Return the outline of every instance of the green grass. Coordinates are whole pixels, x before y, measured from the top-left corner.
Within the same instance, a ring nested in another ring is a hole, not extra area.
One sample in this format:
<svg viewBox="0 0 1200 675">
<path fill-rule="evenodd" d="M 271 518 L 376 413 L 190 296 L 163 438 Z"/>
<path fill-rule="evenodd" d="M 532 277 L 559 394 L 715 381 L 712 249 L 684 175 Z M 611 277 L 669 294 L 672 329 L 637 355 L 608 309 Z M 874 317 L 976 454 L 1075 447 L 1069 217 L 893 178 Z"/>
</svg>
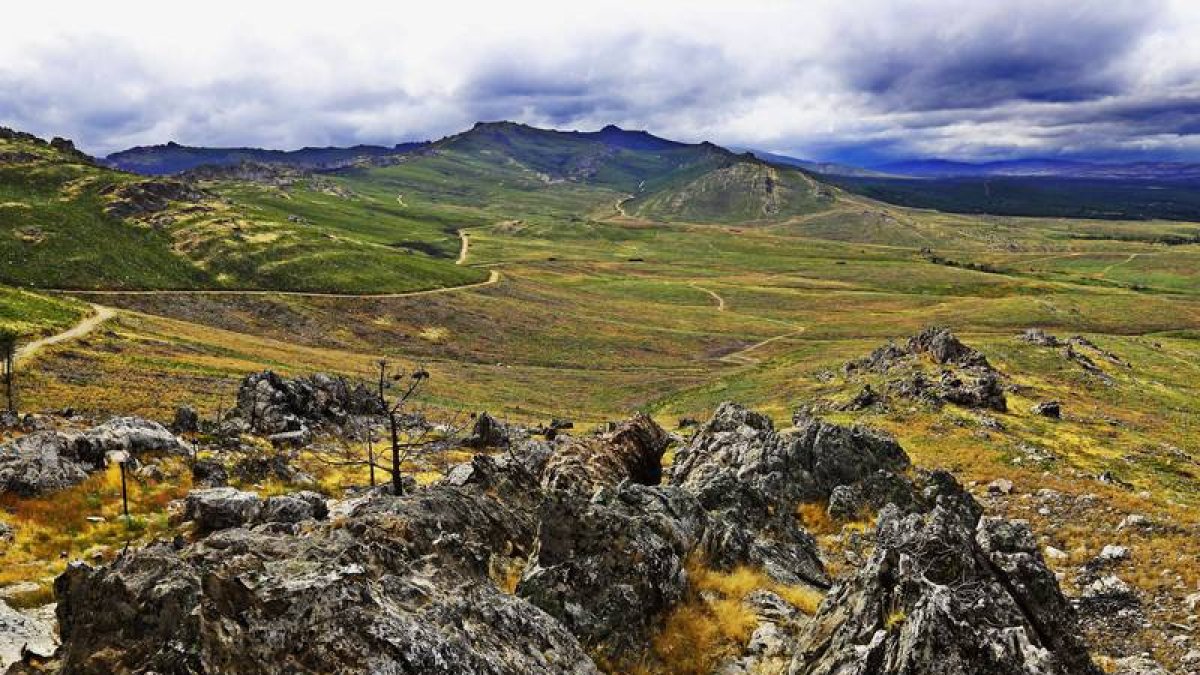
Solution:
<svg viewBox="0 0 1200 675">
<path fill-rule="evenodd" d="M 24 336 L 36 336 L 60 331 L 73 325 L 88 312 L 87 306 L 71 299 L 50 297 L 0 285 L 0 327 L 11 329 Z"/>
</svg>

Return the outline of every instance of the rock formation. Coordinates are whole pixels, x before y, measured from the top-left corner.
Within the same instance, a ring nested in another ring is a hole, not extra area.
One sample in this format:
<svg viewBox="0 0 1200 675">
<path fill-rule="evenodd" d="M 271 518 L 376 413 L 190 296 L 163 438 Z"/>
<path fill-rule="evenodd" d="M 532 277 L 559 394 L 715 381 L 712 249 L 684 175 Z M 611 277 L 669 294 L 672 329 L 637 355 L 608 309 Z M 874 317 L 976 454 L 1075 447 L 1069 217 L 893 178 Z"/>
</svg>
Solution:
<svg viewBox="0 0 1200 675">
<path fill-rule="evenodd" d="M 78 484 L 92 472 L 104 467 L 109 453 L 121 451 L 134 458 L 150 453 L 187 454 L 187 447 L 160 424 L 134 417 L 119 417 L 82 432 L 49 430 L 35 431 L 0 447 L 0 494 L 11 492 L 28 497 Z"/>
<path fill-rule="evenodd" d="M 683 449 L 663 482 L 656 471 L 668 434 L 643 415 L 578 439 L 518 442 L 501 454 L 476 456 L 433 485 L 396 496 L 380 489 L 340 504 L 326 521 L 320 496 L 302 493 L 266 499 L 228 488 L 194 491 L 183 505 L 183 516 L 196 522 L 194 542 L 153 543 L 99 567 L 74 562 L 55 584 L 63 646 L 58 655 L 60 672 L 85 674 L 119 672 L 597 673 L 593 659 L 620 672 L 640 663 L 667 614 L 691 593 L 687 560 L 698 559 L 714 571 L 746 566 L 761 570 L 776 583 L 832 590 L 811 621 L 785 599 L 765 588 L 746 598 L 764 618 L 734 663 L 749 664 L 766 655 L 797 673 L 1094 673 L 1073 617 L 1026 526 L 981 517 L 981 508 L 948 474 L 912 472 L 902 447 L 880 433 L 800 416 L 795 429 L 777 432 L 768 417 L 725 403 Z M 870 561 L 843 584 L 830 580 L 815 541 L 794 514 L 799 503 L 828 501 L 854 517 L 882 508 Z M 519 570 L 514 593 L 504 576 L 515 564 Z"/>
</svg>

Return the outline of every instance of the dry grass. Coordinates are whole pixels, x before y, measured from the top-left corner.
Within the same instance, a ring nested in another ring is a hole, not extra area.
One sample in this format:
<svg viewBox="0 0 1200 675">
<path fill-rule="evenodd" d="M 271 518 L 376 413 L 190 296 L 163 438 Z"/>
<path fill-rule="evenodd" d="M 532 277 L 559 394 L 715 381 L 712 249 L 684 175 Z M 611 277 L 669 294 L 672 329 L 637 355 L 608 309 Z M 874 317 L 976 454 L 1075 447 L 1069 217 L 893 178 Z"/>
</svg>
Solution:
<svg viewBox="0 0 1200 675">
<path fill-rule="evenodd" d="M 805 614 L 814 614 L 823 596 L 818 590 L 805 586 L 789 586 L 775 581 L 760 570 L 746 566 L 740 566 L 728 571 L 715 570 L 705 565 L 699 558 L 693 557 L 686 563 L 690 586 L 687 598 L 670 612 L 658 634 L 652 640 L 651 653 L 643 667 L 645 673 L 701 674 L 710 672 L 723 659 L 738 652 L 747 642 L 759 622 L 757 617 L 744 601 L 753 591 L 761 589 L 774 592 Z"/>
<path fill-rule="evenodd" d="M 190 475 L 181 458 L 170 457 L 160 461 L 168 478 L 162 481 L 142 481 L 130 475 L 127 481 L 131 517 L 127 523 L 121 513 L 120 472 L 115 465 L 93 475 L 80 485 L 36 498 L 22 499 L 12 495 L 0 496 L 0 507 L 6 521 L 15 528 L 14 540 L 0 551 L 0 587 L 30 581 L 40 584 L 44 590 L 40 596 L 21 598 L 28 604 L 48 599 L 49 582 L 72 559 L 110 559 L 119 547 L 165 534 L 168 530 L 165 508 L 169 502 L 185 495 L 190 488 Z"/>
</svg>

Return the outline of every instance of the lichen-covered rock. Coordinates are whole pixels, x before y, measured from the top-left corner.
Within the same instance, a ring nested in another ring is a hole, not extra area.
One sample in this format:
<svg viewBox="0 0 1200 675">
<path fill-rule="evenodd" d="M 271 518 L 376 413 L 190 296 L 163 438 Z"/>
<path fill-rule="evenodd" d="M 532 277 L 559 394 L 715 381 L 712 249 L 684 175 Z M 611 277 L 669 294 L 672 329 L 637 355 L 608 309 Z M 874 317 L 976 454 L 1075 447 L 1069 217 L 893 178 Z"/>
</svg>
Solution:
<svg viewBox="0 0 1200 675">
<path fill-rule="evenodd" d="M 684 564 L 687 554 L 698 546 L 705 524 L 705 513 L 695 498 L 678 488 L 652 487 L 626 482 L 614 488 L 604 488 L 592 499 L 561 491 L 551 492 L 542 506 L 536 544 L 516 592 L 561 621 L 586 647 L 601 651 L 609 661 L 620 663 L 642 650 L 662 614 L 682 598 L 687 586 Z"/>
<path fill-rule="evenodd" d="M 227 529 L 180 549 L 161 543 L 133 551 L 104 567 L 74 564 L 55 582 L 63 640 L 62 671 L 84 675 L 118 672 L 281 674 L 299 672 L 349 672 L 403 674 L 468 674 L 592 675 L 599 672 L 574 636 L 545 612 L 519 597 L 504 593 L 487 577 L 488 559 L 497 550 L 527 556 L 535 525 L 527 497 L 537 484 L 517 469 L 500 467 L 481 459 L 475 481 L 462 486 L 438 485 L 403 496 L 374 495 L 335 522 L 319 523 L 299 536 L 262 529 Z"/>
<path fill-rule="evenodd" d="M 553 490 L 562 490 L 588 496 L 601 487 L 614 486 L 626 479 L 645 485 L 657 485 L 662 479 L 661 459 L 669 441 L 667 433 L 649 417 L 640 413 L 629 420 L 625 421 L 602 433 L 573 439 L 555 452 L 549 461 L 542 478 L 543 487 Z"/>
<path fill-rule="evenodd" d="M 710 516 L 703 547 L 710 561 L 722 568 L 744 563 L 762 566 L 773 578 L 786 583 L 808 582 L 822 587 L 829 583 L 813 539 L 800 525 L 793 512 L 798 502 L 826 500 L 835 487 L 855 483 L 878 469 L 898 470 L 908 466 L 907 455 L 893 439 L 861 427 L 843 427 L 808 418 L 799 419 L 796 431 L 777 433 L 768 417 L 725 402 L 693 438 L 690 444 L 677 452 L 671 483 L 695 494 Z"/>
<path fill-rule="evenodd" d="M 1034 537 L 1025 524 L 995 519 L 980 520 L 967 495 L 959 489 L 954 497 L 937 498 L 930 513 L 903 515 L 896 507 L 886 507 L 879 517 L 874 554 L 862 569 L 828 596 L 802 634 L 790 671 L 797 675 L 864 675 L 880 673 L 936 673 L 940 675 L 1009 675 L 1014 674 L 1099 675 L 1084 646 L 1072 608 L 1060 592 L 1055 577 L 1042 560 Z"/>
<path fill-rule="evenodd" d="M 90 473 L 106 466 L 109 453 L 121 451 L 133 457 L 157 452 L 180 454 L 188 452 L 186 446 L 160 424 L 135 417 L 118 417 L 83 432 L 64 432 L 50 429 L 32 432 L 0 447 L 0 494 L 10 492 L 27 497 L 76 485 L 86 479 Z"/>
<path fill-rule="evenodd" d="M 302 491 L 294 493 L 269 497 L 264 501 L 256 519 L 258 522 L 295 524 L 310 519 L 321 520 L 327 517 L 329 512 L 328 506 L 324 498 L 315 492 L 307 491 Z"/>
<path fill-rule="evenodd" d="M 178 406 L 176 410 L 172 424 L 172 430 L 177 433 L 194 433 L 199 431 L 200 420 L 199 415 L 195 408 L 189 405 Z"/>
<path fill-rule="evenodd" d="M 907 351 L 911 354 L 927 354 L 938 364 L 951 364 L 966 368 L 979 368 L 990 369 L 990 365 L 983 354 L 963 343 L 946 328 L 933 326 L 926 328 L 910 338 L 907 343 Z"/>
</svg>

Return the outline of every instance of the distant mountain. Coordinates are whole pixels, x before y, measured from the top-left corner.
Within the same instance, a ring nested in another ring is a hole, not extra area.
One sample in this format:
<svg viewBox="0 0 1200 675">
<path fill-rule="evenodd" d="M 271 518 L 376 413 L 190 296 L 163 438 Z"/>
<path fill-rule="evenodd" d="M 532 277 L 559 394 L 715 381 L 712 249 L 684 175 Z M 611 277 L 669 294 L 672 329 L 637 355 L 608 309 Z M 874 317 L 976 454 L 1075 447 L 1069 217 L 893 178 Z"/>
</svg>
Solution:
<svg viewBox="0 0 1200 675">
<path fill-rule="evenodd" d="M 348 147 L 309 147 L 292 151 L 285 151 L 254 148 L 215 148 L 186 146 L 171 142 L 164 145 L 136 147 L 108 155 L 102 162 L 109 167 L 147 175 L 162 175 L 173 174 L 207 165 L 227 166 L 250 162 L 264 164 L 280 164 L 302 169 L 332 169 L 347 166 L 357 161 L 400 154 L 424 147 L 427 143 L 403 143 L 392 146 L 359 145 Z"/>
<path fill-rule="evenodd" d="M 837 176 L 881 177 L 887 174 L 869 169 L 839 163 L 814 161 L 801 159 L 789 156 L 752 149 L 743 149 L 761 160 L 775 164 L 796 167 L 813 173 Z"/>
<path fill-rule="evenodd" d="M 1015 177 L 1046 177 L 1109 180 L 1170 182 L 1190 182 L 1200 180 L 1200 164 L 1164 162 L 1104 163 L 1041 158 L 1024 158 L 981 163 L 971 163 L 940 159 L 927 159 L 909 160 L 881 165 L 874 168 L 886 174 L 920 178 L 952 178 L 1002 176 Z"/>
<path fill-rule="evenodd" d="M 770 164 L 748 153 L 739 154 L 708 142 L 689 144 L 661 138 L 644 131 L 626 130 L 610 125 L 594 132 L 548 130 L 511 122 L 483 122 L 465 132 L 434 142 L 427 153 L 415 155 L 405 164 L 419 168 L 423 162 L 444 164 L 451 157 L 462 159 L 456 169 L 444 168 L 466 177 L 487 166 L 491 181 L 505 180 L 515 168 L 525 171 L 525 180 L 534 179 L 542 184 L 571 183 L 606 188 L 630 194 L 621 207 L 626 214 L 656 220 L 683 220 L 697 222 L 727 222 L 777 219 L 825 208 L 831 193 L 818 182 L 789 167 Z"/>
</svg>

